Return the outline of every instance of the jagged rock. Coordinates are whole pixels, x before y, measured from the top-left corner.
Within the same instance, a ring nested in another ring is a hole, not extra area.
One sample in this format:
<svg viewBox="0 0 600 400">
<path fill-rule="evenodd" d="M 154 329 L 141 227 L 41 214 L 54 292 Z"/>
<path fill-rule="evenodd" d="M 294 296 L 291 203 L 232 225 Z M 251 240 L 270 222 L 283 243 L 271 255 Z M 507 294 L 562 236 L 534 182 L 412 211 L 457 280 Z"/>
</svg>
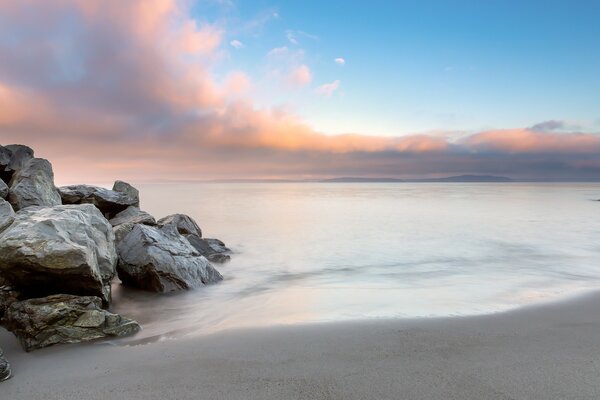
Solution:
<svg viewBox="0 0 600 400">
<path fill-rule="evenodd" d="M 133 223 L 124 223 L 113 227 L 113 231 L 115 236 L 115 242 L 118 246 L 118 243 L 122 241 L 137 224 Z"/>
<path fill-rule="evenodd" d="M 168 225 L 160 229 L 153 227 L 137 224 L 117 245 L 119 260 L 117 271 L 119 277 L 124 284 L 150 291 L 159 292 L 167 292 L 191 288 L 222 280 L 222 276 L 208 261 L 195 250 L 185 238 L 178 233 L 174 225 Z"/>
<path fill-rule="evenodd" d="M 190 217 L 186 215 L 182 214 L 174 214 L 163 218 L 158 221 L 157 223 L 159 227 L 163 227 L 167 225 L 173 225 L 177 230 L 181 234 L 191 234 L 196 235 L 201 238 L 202 236 L 202 232 L 200 228 L 196 222 Z"/>
<path fill-rule="evenodd" d="M 139 191 L 134 187 L 128 183 L 123 181 L 118 180 L 114 182 L 112 190 L 117 192 L 122 193 L 133 199 L 136 199 L 134 206 L 139 207 Z"/>
<path fill-rule="evenodd" d="M 230 249 L 226 247 L 226 245 L 221 240 L 213 238 L 207 238 L 205 239 L 208 244 L 215 252 L 220 253 L 225 253 L 230 252 Z"/>
<path fill-rule="evenodd" d="M 100 298 L 93 296 L 77 296 L 61 294 L 40 298 L 36 298 L 12 303 L 5 315 L 5 327 L 18 337 L 23 348 L 27 351 L 33 350 L 57 344 L 83 342 L 102 338 L 124 336 L 134 334 L 140 330 L 139 324 L 132 320 L 102 309 Z"/>
<path fill-rule="evenodd" d="M 109 221 L 113 227 L 120 225 L 129 223 L 132 224 L 137 224 L 156 225 L 156 219 L 148 213 L 139 209 L 139 207 L 131 206 L 119 213 L 113 218 Z"/>
<path fill-rule="evenodd" d="M 205 239 L 199 238 L 197 235 L 187 234 L 183 236 L 188 240 L 188 241 L 202 256 L 206 257 L 209 261 L 218 263 L 222 263 L 226 262 L 230 260 L 230 256 L 224 253 L 230 250 L 223 245 L 225 244 L 217 239 Z"/>
<path fill-rule="evenodd" d="M 6 201 L 0 198 L 0 233 L 13 223 L 15 217 L 15 213 L 11 205 Z"/>
<path fill-rule="evenodd" d="M 108 222 L 94 206 L 87 205 L 69 205 L 50 207 L 31 207 L 17 213 L 13 224 L 0 234 L 0 274 L 29 297 L 60 293 L 99 296 L 107 305 L 110 300 L 110 281 L 114 277 L 117 258 L 112 228 Z"/>
<path fill-rule="evenodd" d="M 50 162 L 44 159 L 34 158 L 25 162 L 20 169 L 15 172 L 11 179 L 8 199 L 16 211 L 32 206 L 53 206 L 61 204 L 61 198 L 54 184 L 54 176 Z"/>
<path fill-rule="evenodd" d="M 130 206 L 137 206 L 139 203 L 139 199 L 124 193 L 99 187 L 87 185 L 70 185 L 72 186 L 60 187 L 59 190 L 63 204 L 94 204 L 106 217 L 111 218 L 120 212 L 126 209 Z"/>
<path fill-rule="evenodd" d="M 9 183 L 14 173 L 22 168 L 25 163 L 34 157 L 34 151 L 29 147 L 22 145 L 8 145 L 4 147 L 0 146 L 0 177 L 5 183 Z"/>
<path fill-rule="evenodd" d="M 10 365 L 4 356 L 3 353 L 2 349 L 0 347 L 0 382 L 4 381 L 10 378 L 12 374 Z"/>
<path fill-rule="evenodd" d="M 6 183 L 2 180 L 0 178 L 0 198 L 2 199 L 6 199 L 9 193 L 9 188 Z"/>
</svg>

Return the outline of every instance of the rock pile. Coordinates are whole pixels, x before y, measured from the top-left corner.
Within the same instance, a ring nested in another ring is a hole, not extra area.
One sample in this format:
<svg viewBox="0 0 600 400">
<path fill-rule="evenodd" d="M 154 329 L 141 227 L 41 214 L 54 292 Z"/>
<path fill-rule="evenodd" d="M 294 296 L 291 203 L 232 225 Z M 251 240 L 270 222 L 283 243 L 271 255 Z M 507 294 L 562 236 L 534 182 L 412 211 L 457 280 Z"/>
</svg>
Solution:
<svg viewBox="0 0 600 400">
<path fill-rule="evenodd" d="M 195 288 L 222 280 L 222 276 L 211 263 L 229 261 L 229 251 L 220 240 L 203 238 L 201 229 L 191 217 L 179 213 L 158 220 L 141 210 L 138 190 L 123 181 L 116 181 L 112 189 L 86 185 L 78 185 L 56 188 L 50 161 L 35 157 L 32 148 L 21 145 L 0 146 L 0 324 L 15 334 L 26 351 L 62 343 L 71 343 L 134 334 L 141 328 L 135 321 L 107 311 L 111 303 L 111 283 L 117 274 L 123 285 L 160 293 Z M 10 376 L 10 369 L 0 350 L 0 381 Z"/>
</svg>

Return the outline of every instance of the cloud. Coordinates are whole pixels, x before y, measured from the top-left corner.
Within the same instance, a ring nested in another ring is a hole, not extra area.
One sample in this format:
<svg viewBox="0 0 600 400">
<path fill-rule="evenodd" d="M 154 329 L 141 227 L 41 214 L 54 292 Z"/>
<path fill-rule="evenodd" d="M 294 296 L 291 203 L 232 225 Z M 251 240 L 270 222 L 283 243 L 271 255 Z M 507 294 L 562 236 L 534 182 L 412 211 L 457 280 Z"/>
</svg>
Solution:
<svg viewBox="0 0 600 400">
<path fill-rule="evenodd" d="M 356 175 L 365 176 L 427 176 L 468 173 L 502 174 L 518 178 L 537 177 L 557 179 L 600 179 L 600 134 L 555 130 L 556 124 L 529 128 L 503 129 L 447 135 L 370 136 L 358 134 L 322 135 L 294 114 L 275 108 L 260 108 L 248 98 L 241 98 L 253 85 L 244 71 L 222 71 L 220 60 L 225 32 L 216 24 L 200 24 L 190 17 L 188 2 L 169 0 L 122 1 L 118 0 L 47 0 L 43 2 L 9 2 L 0 0 L 0 37 L 11 40 L 0 40 L 0 143 L 22 142 L 33 146 L 41 157 L 49 158 L 54 164 L 58 182 L 108 182 L 117 178 L 135 181 L 196 180 L 224 177 L 275 177 Z M 288 52 L 282 69 L 296 85 L 307 86 L 312 80 L 312 73 L 299 55 Z"/>
<path fill-rule="evenodd" d="M 289 49 L 285 46 L 281 46 L 283 47 L 279 47 L 271 49 L 267 54 L 267 56 L 273 57 L 276 56 L 280 56 L 285 55 L 289 53 Z"/>
<path fill-rule="evenodd" d="M 230 40 L 230 45 L 235 48 L 238 49 L 244 48 L 245 46 L 241 41 L 237 40 L 232 40 L 231 42 Z"/>
<path fill-rule="evenodd" d="M 286 37 L 289 42 L 294 45 L 298 45 L 300 44 L 299 37 L 302 37 L 307 38 L 313 40 L 319 40 L 319 37 L 313 34 L 308 33 L 303 31 L 295 30 L 287 30 L 286 33 Z"/>
<path fill-rule="evenodd" d="M 344 66 L 346 62 L 347 61 L 343 58 L 339 57 L 337 58 L 336 59 L 335 57 L 334 62 L 337 64 L 341 66 Z"/>
<path fill-rule="evenodd" d="M 578 125 L 574 124 L 570 124 L 564 121 L 558 120 L 549 120 L 534 125 L 529 129 L 540 132 L 553 131 L 566 131 L 581 130 L 582 128 Z"/>
<path fill-rule="evenodd" d="M 327 97 L 331 97 L 336 90 L 338 90 L 339 87 L 341 83 L 340 80 L 335 80 L 333 82 L 321 85 L 315 90 L 317 94 Z"/>
<path fill-rule="evenodd" d="M 288 77 L 288 82 L 293 86 L 298 87 L 302 87 L 307 85 L 312 82 L 312 73 L 310 69 L 306 64 L 302 64 L 291 71 Z"/>
</svg>

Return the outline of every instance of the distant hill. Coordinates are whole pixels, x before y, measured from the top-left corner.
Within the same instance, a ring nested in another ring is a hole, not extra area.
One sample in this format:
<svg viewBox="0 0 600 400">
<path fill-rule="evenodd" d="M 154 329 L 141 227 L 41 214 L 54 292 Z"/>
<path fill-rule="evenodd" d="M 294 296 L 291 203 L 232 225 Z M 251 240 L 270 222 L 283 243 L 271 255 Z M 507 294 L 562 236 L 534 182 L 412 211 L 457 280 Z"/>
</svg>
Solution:
<svg viewBox="0 0 600 400">
<path fill-rule="evenodd" d="M 332 183 L 375 183 L 406 182 L 402 179 L 390 178 L 372 178 L 350 177 L 343 177 L 339 178 L 335 178 L 322 180 L 319 182 Z"/>
<path fill-rule="evenodd" d="M 461 175 L 457 176 L 454 176 L 438 178 L 420 179 L 411 179 L 383 178 L 345 177 L 335 178 L 322 180 L 319 182 L 332 183 L 386 183 L 409 182 L 436 182 L 463 183 L 492 182 L 513 182 L 513 180 L 507 177 L 486 175 Z"/>
<path fill-rule="evenodd" d="M 484 175 L 460 175 L 458 176 L 454 176 L 439 178 L 426 179 L 422 179 L 408 180 L 411 182 L 450 182 L 463 183 L 492 182 L 513 182 L 513 180 L 509 178 L 500 176 Z"/>
</svg>

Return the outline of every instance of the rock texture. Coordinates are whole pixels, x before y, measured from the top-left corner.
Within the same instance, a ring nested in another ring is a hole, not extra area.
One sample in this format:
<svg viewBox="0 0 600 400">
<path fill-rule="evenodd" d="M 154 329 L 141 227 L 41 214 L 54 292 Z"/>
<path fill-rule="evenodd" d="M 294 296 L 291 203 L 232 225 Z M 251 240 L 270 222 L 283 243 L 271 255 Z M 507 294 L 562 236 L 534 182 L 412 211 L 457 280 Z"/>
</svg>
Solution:
<svg viewBox="0 0 600 400">
<path fill-rule="evenodd" d="M 0 179 L 0 197 L 1 199 L 5 199 L 7 198 L 9 193 L 9 189 L 7 185 L 4 181 Z"/>
<path fill-rule="evenodd" d="M 113 218 L 109 221 L 113 227 L 124 224 L 137 224 L 156 225 L 156 219 L 148 213 L 139 209 L 139 207 L 131 206 L 119 213 Z"/>
<path fill-rule="evenodd" d="M 118 180 L 114 182 L 112 191 L 118 192 L 124 194 L 130 198 L 136 200 L 134 206 L 139 207 L 139 191 L 134 187 L 128 183 L 123 181 Z"/>
<path fill-rule="evenodd" d="M 184 236 L 193 247 L 197 251 L 203 256 L 207 258 L 210 262 L 222 263 L 226 262 L 230 260 L 230 256 L 224 253 L 229 251 L 222 242 L 216 239 L 203 239 L 195 235 L 188 234 Z"/>
<path fill-rule="evenodd" d="M 3 353 L 2 349 L 0 347 L 0 382 L 4 381 L 10 378 L 11 376 L 11 369 L 10 365 L 4 356 Z"/>
<path fill-rule="evenodd" d="M 29 351 L 57 344 L 83 342 L 108 337 L 114 337 L 130 335 L 139 331 L 140 327 L 137 322 L 101 309 L 101 301 L 98 297 L 90 296 L 77 296 L 61 294 L 40 298 L 36 298 L 12 303 L 5 316 L 5 326 L 18 337 L 23 348 Z"/>
<path fill-rule="evenodd" d="M 22 145 L 10 145 L 6 146 L 0 146 L 0 177 L 5 183 L 9 183 L 14 173 L 22 168 L 25 163 L 34 157 L 34 151 L 29 147 Z"/>
<path fill-rule="evenodd" d="M 117 269 L 119 277 L 124 284 L 145 290 L 157 292 L 167 292 L 191 288 L 222 280 L 221 274 L 203 257 L 194 249 L 186 239 L 177 232 L 174 226 L 168 225 L 160 229 L 144 225 L 136 225 L 117 245 L 119 256 L 119 261 Z"/>
<path fill-rule="evenodd" d="M 190 217 L 184 214 L 174 214 L 163 218 L 158 221 L 157 223 L 159 227 L 163 227 L 169 225 L 174 226 L 180 234 L 191 234 L 196 235 L 201 238 L 202 236 L 202 232 L 200 228 L 196 222 Z"/>
<path fill-rule="evenodd" d="M 0 273 L 18 289 L 31 296 L 64 293 L 99 296 L 107 304 L 110 300 L 110 280 L 114 277 L 117 258 L 112 228 L 108 222 L 93 205 L 67 205 L 51 207 L 30 207 L 16 214 L 13 224 L 0 234 Z"/>
<path fill-rule="evenodd" d="M 63 204 L 93 204 L 108 218 L 112 218 L 117 214 L 131 206 L 135 206 L 139 205 L 139 198 L 128 194 L 95 186 L 85 185 L 71 185 L 73 186 L 60 187 L 59 190 Z"/>
<path fill-rule="evenodd" d="M 20 293 L 12 288 L 11 286 L 7 285 L 0 285 L 0 326 L 5 313 L 12 303 L 19 300 Z"/>
<path fill-rule="evenodd" d="M 9 226 L 14 222 L 15 213 L 11 205 L 6 201 L 0 198 L 0 233 L 2 232 Z"/>
<path fill-rule="evenodd" d="M 10 186 L 8 199 L 16 211 L 32 206 L 53 206 L 61 204 L 61 198 L 54 184 L 54 176 L 50 162 L 44 159 L 36 158 L 27 160 L 22 167 L 15 172 L 10 181 Z"/>
</svg>

